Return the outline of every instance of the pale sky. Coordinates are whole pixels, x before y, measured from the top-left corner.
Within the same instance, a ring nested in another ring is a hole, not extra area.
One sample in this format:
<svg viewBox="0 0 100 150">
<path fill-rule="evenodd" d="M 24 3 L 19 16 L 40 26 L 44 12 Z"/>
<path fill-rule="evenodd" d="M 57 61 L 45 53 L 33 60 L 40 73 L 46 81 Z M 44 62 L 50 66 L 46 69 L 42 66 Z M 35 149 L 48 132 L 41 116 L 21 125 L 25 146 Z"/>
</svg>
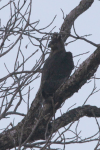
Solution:
<svg viewBox="0 0 100 150">
<path fill-rule="evenodd" d="M 57 26 L 56 27 L 53 32 L 59 32 L 59 28 L 60 28 L 63 22 L 63 16 L 61 10 L 62 9 L 64 13 L 65 16 L 74 8 L 79 4 L 80 0 L 74 0 L 76 1 L 70 0 L 35 0 L 37 1 L 33 1 L 33 4 L 31 18 L 31 22 L 34 22 L 40 20 L 40 22 L 38 26 L 37 25 L 37 29 L 42 28 L 48 25 L 53 19 L 56 14 L 57 16 L 53 24 L 48 28 L 44 31 L 49 32 L 53 27 Z M 100 42 L 100 2 L 99 0 L 95 0 L 95 1 L 91 7 L 84 13 L 77 18 L 74 25 L 77 33 L 80 36 L 91 34 L 93 35 L 86 37 L 97 44 L 99 44 Z M 79 64 L 80 64 L 93 53 L 96 49 L 97 48 L 93 46 L 86 42 L 81 40 L 77 40 L 77 41 L 70 44 L 66 47 L 66 51 L 71 51 L 73 54 L 73 56 L 84 53 L 89 51 L 89 53 L 84 55 L 79 56 L 74 58 L 74 65 L 76 66 L 79 59 Z M 70 98 L 66 101 L 62 109 L 62 113 L 66 112 L 69 107 L 76 103 L 77 104 L 71 108 L 77 108 L 78 106 L 82 106 L 82 105 L 88 96 L 91 92 L 94 86 L 94 81 L 93 79 L 90 83 L 86 84 L 76 93 Z M 94 118 L 90 118 L 84 117 L 80 119 L 80 121 L 78 131 L 82 131 L 81 132 L 80 136 L 83 138 L 91 136 L 97 132 L 98 128 Z M 10 72 L 12 72 L 14 67 L 13 63 L 16 57 L 17 49 L 13 47 L 13 50 L 7 54 L 8 55 L 1 58 L 0 59 L 0 73 L 1 71 L 0 78 L 8 74 L 4 66 L 4 62 L 6 63 L 8 68 L 9 68 Z M 96 147 L 96 142 L 92 142 L 90 143 L 81 144 L 77 144 L 71 145 L 73 144 L 66 145 L 66 149 L 69 150 L 81 150 L 88 149 L 92 150 Z M 90 97 L 86 104 L 95 106 L 100 107 L 100 92 L 98 92 Z M 29 45 L 27 49 L 25 47 L 27 43 L 28 45 L 27 38 L 24 38 L 22 46 L 22 50 L 25 56 L 25 59 L 29 55 L 34 51 L 37 49 L 31 45 Z M 5 26 L 8 19 L 10 15 L 9 14 L 9 7 L 7 7 L 0 11 L 1 25 L 1 27 Z M 23 118 L 18 116 L 13 116 L 7 121 L 6 119 L 2 119 L 1 124 L 0 122 L 0 127 L 6 127 L 15 117 L 15 124 L 16 124 Z M 33 96 L 31 92 L 31 96 L 30 105 L 40 85 L 40 77 L 39 79 L 32 83 L 31 86 L 34 87 L 33 92 Z M 34 66 L 34 62 L 38 59 L 41 54 L 41 52 L 39 52 L 39 53 L 35 55 L 35 58 L 30 60 L 25 67 L 26 67 L 26 70 L 30 70 L 32 67 L 32 63 Z M 27 109 L 26 110 L 27 106 L 23 103 L 18 110 L 22 112 L 23 107 L 26 107 L 25 108 L 24 112 L 26 113 Z M 9 3 L 9 0 L 1 0 L 0 5 L 0 7 L 4 5 L 8 1 Z M 100 87 L 100 80 L 96 80 L 97 91 Z M 100 78 L 100 66 L 98 70 L 97 69 L 96 77 Z M 70 137 L 75 135 L 68 132 L 67 131 L 66 138 Z M 55 117 L 57 117 L 61 114 L 58 110 Z M 77 122 L 72 127 L 73 131 Z M 68 38 L 67 42 L 71 40 L 72 40 L 72 38 Z M 74 34 L 73 29 L 72 30 L 72 34 Z M 98 120 L 100 124 L 100 119 L 98 119 Z M 58 144 L 58 146 L 56 148 L 60 146 Z M 17 2 L 17 0 L 14 1 Z M 11 82 L 11 80 L 8 81 Z"/>
</svg>

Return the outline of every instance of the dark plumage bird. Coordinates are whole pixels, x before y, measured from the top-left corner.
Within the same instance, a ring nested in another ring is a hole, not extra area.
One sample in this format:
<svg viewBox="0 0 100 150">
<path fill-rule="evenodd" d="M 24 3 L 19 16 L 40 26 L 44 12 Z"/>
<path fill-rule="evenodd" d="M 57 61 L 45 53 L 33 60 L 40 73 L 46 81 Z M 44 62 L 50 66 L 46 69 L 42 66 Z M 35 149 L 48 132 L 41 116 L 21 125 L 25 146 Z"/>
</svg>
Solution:
<svg viewBox="0 0 100 150">
<path fill-rule="evenodd" d="M 53 95 L 55 92 L 60 86 L 64 81 L 66 79 L 68 79 L 74 67 L 73 59 L 72 54 L 71 52 L 66 52 L 65 49 L 64 44 L 61 38 L 61 36 L 60 36 L 56 33 L 55 33 L 52 38 L 50 43 L 49 43 L 48 47 L 51 47 L 51 50 L 50 55 L 46 61 L 44 65 L 43 70 L 41 81 L 42 85 L 42 95 L 45 99 L 50 96 L 54 96 Z"/>
</svg>

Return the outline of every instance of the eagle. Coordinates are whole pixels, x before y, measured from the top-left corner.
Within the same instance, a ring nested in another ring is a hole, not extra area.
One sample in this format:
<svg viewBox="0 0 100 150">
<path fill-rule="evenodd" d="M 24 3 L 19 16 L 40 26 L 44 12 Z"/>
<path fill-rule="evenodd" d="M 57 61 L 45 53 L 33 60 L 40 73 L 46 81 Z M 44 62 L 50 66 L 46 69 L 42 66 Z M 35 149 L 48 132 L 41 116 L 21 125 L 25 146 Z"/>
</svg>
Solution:
<svg viewBox="0 0 100 150">
<path fill-rule="evenodd" d="M 43 67 L 42 75 L 41 79 L 42 87 L 42 95 L 44 99 L 46 99 L 51 96 L 53 96 L 53 95 L 55 92 L 65 80 L 69 78 L 71 73 L 74 68 L 73 57 L 71 52 L 66 52 L 64 45 L 64 43 L 61 37 L 62 36 L 57 33 L 54 33 L 52 37 L 51 36 L 51 41 L 49 42 L 48 47 L 52 48 L 51 49 L 50 55 L 49 56 L 45 62 L 44 66 Z"/>
</svg>

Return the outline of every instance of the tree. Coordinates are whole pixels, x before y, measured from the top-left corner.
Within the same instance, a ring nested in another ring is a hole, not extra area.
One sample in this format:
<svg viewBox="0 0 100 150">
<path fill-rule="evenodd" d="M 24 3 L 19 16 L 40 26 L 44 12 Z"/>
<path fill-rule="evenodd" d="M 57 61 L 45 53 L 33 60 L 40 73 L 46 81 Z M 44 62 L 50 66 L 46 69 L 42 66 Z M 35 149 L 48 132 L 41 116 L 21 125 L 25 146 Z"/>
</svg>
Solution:
<svg viewBox="0 0 100 150">
<path fill-rule="evenodd" d="M 62 24 L 59 33 L 62 37 L 64 43 L 71 36 L 74 40 L 74 41 L 65 43 L 66 47 L 70 43 L 74 42 L 76 40 L 83 40 L 95 47 L 94 51 L 86 60 L 82 62 L 80 66 L 76 66 L 74 71 L 70 78 L 63 83 L 57 90 L 54 95 L 55 103 L 51 104 L 46 102 L 42 104 L 42 99 L 40 94 L 41 86 L 39 89 L 29 109 L 29 101 L 33 96 L 34 92 L 32 90 L 31 86 L 34 80 L 36 80 L 42 72 L 42 67 L 49 53 L 48 44 L 50 40 L 51 35 L 54 34 L 53 29 L 47 33 L 46 29 L 52 25 L 54 21 L 55 17 L 51 23 L 47 26 L 43 28 L 38 29 L 39 21 L 31 22 L 32 18 L 32 0 L 28 1 L 17 1 L 19 2 L 10 1 L 6 4 L 0 8 L 1 11 L 9 7 L 10 7 L 10 19 L 7 20 L 7 24 L 4 26 L 1 25 L 0 30 L 0 37 L 1 41 L 0 48 L 1 51 L 0 56 L 2 62 L 8 57 L 9 58 L 9 62 L 15 60 L 13 71 L 10 71 L 7 66 L 7 64 L 4 64 L 6 69 L 8 72 L 6 76 L 0 77 L 0 97 L 1 101 L 0 118 L 2 119 L 6 118 L 7 120 L 10 115 L 16 115 L 23 116 L 23 119 L 15 126 L 11 122 L 0 134 L 0 149 L 3 150 L 18 147 L 18 149 L 37 148 L 42 149 L 53 149 L 51 145 L 56 144 L 63 145 L 65 150 L 65 145 L 76 143 L 83 143 L 97 141 L 95 149 L 99 149 L 99 123 L 96 117 L 100 117 L 100 108 L 90 105 L 86 105 L 88 98 L 95 93 L 99 92 L 99 90 L 96 90 L 96 86 L 95 81 L 100 78 L 95 77 L 95 73 L 96 73 L 100 63 L 100 45 L 93 42 L 84 36 L 78 36 L 74 23 L 77 18 L 88 9 L 91 9 L 91 7 L 95 2 L 92 0 L 81 0 L 79 4 L 64 18 L 64 11 L 62 10 L 64 20 Z M 69 98 L 73 96 L 74 93 L 78 92 L 80 88 L 88 82 L 92 81 L 90 80 L 94 80 L 94 87 L 91 93 L 86 100 L 83 105 L 75 108 L 69 108 L 67 112 L 56 118 L 55 115 L 56 111 L 61 108 L 63 103 Z M 80 132 L 78 133 L 78 129 L 79 119 L 85 116 L 94 118 L 98 126 L 98 132 L 88 138 L 80 138 Z M 25 102 L 27 103 L 27 113 L 25 114 L 19 111 L 20 105 Z M 74 132 L 74 137 L 67 139 L 65 134 L 69 131 Z M 74 123 L 76 123 L 75 132 L 70 129 Z M 59 133 L 59 129 L 68 125 L 62 133 Z M 33 66 L 32 61 L 37 57 L 38 61 Z M 31 70 L 26 70 L 27 61 L 31 62 L 27 69 Z M 26 37 L 27 42 L 24 48 L 23 44 Z M 29 50 L 31 43 L 33 46 L 33 51 Z M 23 49 L 25 49 L 28 51 L 26 57 Z M 74 34 L 71 33 L 72 26 L 74 30 Z M 42 54 L 39 59 L 38 60 L 38 55 Z M 54 140 L 54 133 L 57 136 Z M 11 52 L 14 55 L 11 58 Z"/>
</svg>

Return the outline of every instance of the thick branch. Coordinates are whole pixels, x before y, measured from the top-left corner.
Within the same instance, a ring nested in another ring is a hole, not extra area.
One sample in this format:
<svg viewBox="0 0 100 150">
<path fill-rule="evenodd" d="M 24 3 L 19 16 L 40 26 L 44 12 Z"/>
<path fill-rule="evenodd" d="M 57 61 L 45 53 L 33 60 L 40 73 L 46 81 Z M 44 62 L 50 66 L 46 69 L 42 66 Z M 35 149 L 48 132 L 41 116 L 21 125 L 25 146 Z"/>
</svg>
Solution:
<svg viewBox="0 0 100 150">
<path fill-rule="evenodd" d="M 86 106 L 76 108 L 72 110 L 71 110 L 68 112 L 67 112 L 60 117 L 55 120 L 55 122 L 54 126 L 52 125 L 49 125 L 52 127 L 53 126 L 53 131 L 55 132 L 59 130 L 57 129 L 61 129 L 60 128 L 65 126 L 72 122 L 76 121 L 85 116 L 90 117 L 100 117 L 100 108 L 95 107 L 97 106 L 84 105 Z M 52 128 L 50 129 L 51 131 L 52 129 Z"/>
<path fill-rule="evenodd" d="M 87 10 L 92 4 L 94 1 L 95 0 L 81 0 L 81 1 L 78 6 L 73 9 L 66 17 L 64 20 L 64 21 L 61 27 L 60 33 L 64 33 L 62 36 L 64 43 L 68 37 L 69 37 L 71 28 L 73 24 L 77 17 Z"/>
</svg>

